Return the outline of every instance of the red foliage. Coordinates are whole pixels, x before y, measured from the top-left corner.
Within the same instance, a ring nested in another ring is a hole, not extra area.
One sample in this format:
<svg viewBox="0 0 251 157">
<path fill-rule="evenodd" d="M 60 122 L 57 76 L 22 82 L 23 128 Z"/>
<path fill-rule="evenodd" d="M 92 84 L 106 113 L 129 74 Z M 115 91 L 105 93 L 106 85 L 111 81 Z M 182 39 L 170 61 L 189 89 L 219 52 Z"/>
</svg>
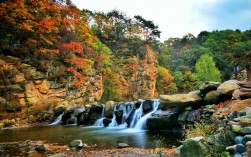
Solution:
<svg viewBox="0 0 251 157">
<path fill-rule="evenodd" d="M 83 52 L 83 47 L 81 43 L 77 42 L 72 42 L 68 44 L 64 43 L 58 44 L 59 52 L 60 52 L 72 51 L 78 54 L 82 54 Z"/>
<path fill-rule="evenodd" d="M 216 105 L 216 109 L 219 110 L 219 109 L 224 107 L 232 101 L 233 100 L 228 100 L 223 102 L 222 102 Z"/>
</svg>

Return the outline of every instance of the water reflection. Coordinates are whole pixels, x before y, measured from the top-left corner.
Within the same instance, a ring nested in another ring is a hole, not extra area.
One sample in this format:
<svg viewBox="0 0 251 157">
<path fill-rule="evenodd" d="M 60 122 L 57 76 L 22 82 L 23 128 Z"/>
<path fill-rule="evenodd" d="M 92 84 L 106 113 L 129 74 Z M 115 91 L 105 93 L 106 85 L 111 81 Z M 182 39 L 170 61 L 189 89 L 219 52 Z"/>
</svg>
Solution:
<svg viewBox="0 0 251 157">
<path fill-rule="evenodd" d="M 64 145 L 69 144 L 72 140 L 77 139 L 81 139 L 85 144 L 86 142 L 89 146 L 98 145 L 99 149 L 117 147 L 118 143 L 128 143 L 131 147 L 144 148 L 150 148 L 161 147 L 165 146 L 166 147 L 177 146 L 181 143 L 178 142 L 181 138 L 180 134 L 176 134 L 168 132 L 154 132 L 143 130 L 139 130 L 128 128 L 114 128 L 92 127 L 65 126 L 48 126 L 46 127 L 20 128 L 0 130 L 0 142 L 8 142 L 23 141 L 28 139 L 31 140 L 41 140 L 46 141 L 52 143 L 56 143 Z"/>
</svg>

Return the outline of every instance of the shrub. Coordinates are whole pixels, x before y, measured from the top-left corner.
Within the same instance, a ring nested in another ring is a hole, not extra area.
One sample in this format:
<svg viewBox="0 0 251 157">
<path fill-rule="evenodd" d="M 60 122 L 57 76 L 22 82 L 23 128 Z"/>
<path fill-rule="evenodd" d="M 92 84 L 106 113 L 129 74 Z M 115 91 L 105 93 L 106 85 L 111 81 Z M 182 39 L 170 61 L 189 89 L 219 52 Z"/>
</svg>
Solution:
<svg viewBox="0 0 251 157">
<path fill-rule="evenodd" d="M 184 132 L 186 138 L 191 138 L 195 137 L 202 136 L 206 139 L 207 139 L 207 137 L 213 133 L 214 129 L 215 128 L 211 126 L 213 125 L 207 124 L 203 122 L 204 123 L 196 123 L 192 126 L 189 126 L 187 130 L 186 128 Z"/>
<path fill-rule="evenodd" d="M 21 108 L 13 104 L 7 104 L 5 108 L 5 111 L 10 112 L 14 112 L 21 111 Z"/>
<path fill-rule="evenodd" d="M 14 125 L 14 121 L 6 119 L 2 121 L 3 125 L 3 127 L 10 127 Z"/>
</svg>

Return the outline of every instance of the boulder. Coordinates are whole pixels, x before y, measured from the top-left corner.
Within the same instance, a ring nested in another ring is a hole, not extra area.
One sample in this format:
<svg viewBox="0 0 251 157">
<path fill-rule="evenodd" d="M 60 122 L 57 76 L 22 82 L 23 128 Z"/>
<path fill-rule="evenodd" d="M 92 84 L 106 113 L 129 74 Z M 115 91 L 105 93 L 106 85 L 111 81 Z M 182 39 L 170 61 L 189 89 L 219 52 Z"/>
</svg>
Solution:
<svg viewBox="0 0 251 157">
<path fill-rule="evenodd" d="M 89 111 L 88 116 L 89 119 L 88 120 L 89 124 L 91 125 L 95 123 L 100 117 L 101 119 L 103 108 L 103 106 L 101 105 L 92 105 L 92 106 Z"/>
<path fill-rule="evenodd" d="M 246 148 L 245 145 L 241 144 L 237 144 L 236 147 L 236 151 L 242 154 L 242 153 L 246 152 Z"/>
<path fill-rule="evenodd" d="M 126 143 L 118 143 L 118 148 L 126 148 L 130 146 Z"/>
<path fill-rule="evenodd" d="M 218 82 L 207 81 L 203 83 L 199 88 L 200 92 L 202 95 L 203 96 L 204 96 L 209 92 L 217 89 L 220 85 L 220 83 Z"/>
<path fill-rule="evenodd" d="M 233 93 L 232 96 L 232 100 L 241 100 L 240 93 L 240 89 L 236 89 Z"/>
<path fill-rule="evenodd" d="M 145 114 L 146 114 L 151 111 L 153 110 L 153 106 L 154 102 L 153 100 L 145 100 L 142 105 L 144 115 Z"/>
<path fill-rule="evenodd" d="M 201 137 L 198 137 L 186 139 L 183 145 L 182 147 L 181 145 L 180 152 L 180 157 L 199 157 L 206 156 L 210 154 L 209 152 L 209 148 L 208 147 L 204 142 L 204 137 L 200 136 Z"/>
<path fill-rule="evenodd" d="M 105 118 L 104 120 L 103 118 L 103 123 L 106 128 L 112 121 L 113 120 Z"/>
<path fill-rule="evenodd" d="M 156 111 L 149 117 L 148 118 L 146 122 L 146 128 L 150 130 L 166 130 L 179 127 L 178 120 L 178 115 L 175 113 L 168 111 Z"/>
<path fill-rule="evenodd" d="M 246 144 L 246 153 L 247 157 L 250 157 L 251 155 L 251 141 L 248 141 Z"/>
<path fill-rule="evenodd" d="M 226 151 L 233 152 L 235 152 L 236 148 L 236 145 L 232 145 L 234 146 L 230 146 L 226 147 Z"/>
<path fill-rule="evenodd" d="M 251 126 L 251 115 L 247 115 L 249 116 L 243 116 L 239 118 L 239 122 L 242 127 Z"/>
<path fill-rule="evenodd" d="M 193 91 L 195 92 L 191 92 L 187 94 L 183 94 L 167 95 L 160 95 L 160 99 L 163 106 L 164 103 L 165 105 L 173 107 L 178 106 L 182 107 L 193 106 L 200 105 L 202 102 L 202 97 L 201 99 L 199 91 Z"/>
<path fill-rule="evenodd" d="M 237 132 L 244 135 L 251 134 L 251 127 L 250 126 L 248 127 L 244 127 L 242 128 Z"/>
<path fill-rule="evenodd" d="M 239 125 L 231 125 L 231 128 L 233 132 L 237 133 L 241 130 L 241 126 Z"/>
<path fill-rule="evenodd" d="M 45 152 L 46 150 L 45 146 L 43 145 L 40 145 L 36 146 L 35 150 L 38 152 Z"/>
<path fill-rule="evenodd" d="M 83 147 L 83 143 L 82 140 L 73 140 L 69 145 L 70 147 L 81 148 Z"/>
<path fill-rule="evenodd" d="M 189 111 L 185 111 L 181 113 L 178 117 L 178 123 L 182 125 L 186 123 L 187 118 Z"/>
<path fill-rule="evenodd" d="M 234 80 L 228 80 L 230 81 L 226 81 L 220 85 L 217 89 L 221 94 L 225 95 L 229 95 L 231 96 L 235 90 L 239 88 L 238 84 L 236 84 L 240 81 Z"/>
<path fill-rule="evenodd" d="M 247 135 L 246 134 L 243 138 L 242 143 L 243 145 L 247 145 L 245 144 L 249 141 L 251 141 L 251 134 Z"/>
<path fill-rule="evenodd" d="M 244 88 L 251 88 L 251 81 L 246 81 L 248 82 L 238 82 L 238 85 Z"/>
<path fill-rule="evenodd" d="M 116 117 L 116 120 L 118 124 L 121 124 L 123 116 L 123 110 L 116 110 L 114 113 Z"/>
<path fill-rule="evenodd" d="M 235 139 L 235 143 L 237 144 L 241 144 L 244 137 L 242 136 L 236 136 Z"/>
<path fill-rule="evenodd" d="M 206 105 L 211 104 L 218 104 L 220 101 L 221 93 L 219 91 L 215 90 L 213 91 L 211 91 L 206 94 L 204 98 L 205 104 L 208 104 Z"/>
<path fill-rule="evenodd" d="M 108 101 L 107 103 L 106 101 L 105 108 L 105 112 L 104 113 L 105 117 L 110 118 L 114 117 L 113 116 L 113 108 L 115 104 L 115 102 L 113 101 Z"/>
</svg>

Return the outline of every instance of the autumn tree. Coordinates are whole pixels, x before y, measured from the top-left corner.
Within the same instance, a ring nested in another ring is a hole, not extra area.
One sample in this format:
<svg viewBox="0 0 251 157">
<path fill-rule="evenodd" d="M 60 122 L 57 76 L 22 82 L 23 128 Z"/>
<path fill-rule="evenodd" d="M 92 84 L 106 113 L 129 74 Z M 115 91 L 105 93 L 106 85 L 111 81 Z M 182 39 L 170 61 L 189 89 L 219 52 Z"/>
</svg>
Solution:
<svg viewBox="0 0 251 157">
<path fill-rule="evenodd" d="M 122 85 L 120 81 L 119 75 L 115 73 L 109 68 L 107 68 L 106 70 L 105 68 L 104 74 L 105 74 L 103 82 L 104 88 L 104 92 L 102 96 L 102 100 L 100 101 L 109 101 L 107 100 L 120 101 L 122 98 L 123 90 Z"/>
<path fill-rule="evenodd" d="M 158 73 L 159 71 L 156 83 L 156 88 L 159 94 L 169 94 L 173 93 L 172 94 L 176 92 L 177 91 L 177 87 L 176 86 L 174 82 L 173 84 L 173 77 L 166 68 L 159 66 L 158 69 Z"/>
</svg>

